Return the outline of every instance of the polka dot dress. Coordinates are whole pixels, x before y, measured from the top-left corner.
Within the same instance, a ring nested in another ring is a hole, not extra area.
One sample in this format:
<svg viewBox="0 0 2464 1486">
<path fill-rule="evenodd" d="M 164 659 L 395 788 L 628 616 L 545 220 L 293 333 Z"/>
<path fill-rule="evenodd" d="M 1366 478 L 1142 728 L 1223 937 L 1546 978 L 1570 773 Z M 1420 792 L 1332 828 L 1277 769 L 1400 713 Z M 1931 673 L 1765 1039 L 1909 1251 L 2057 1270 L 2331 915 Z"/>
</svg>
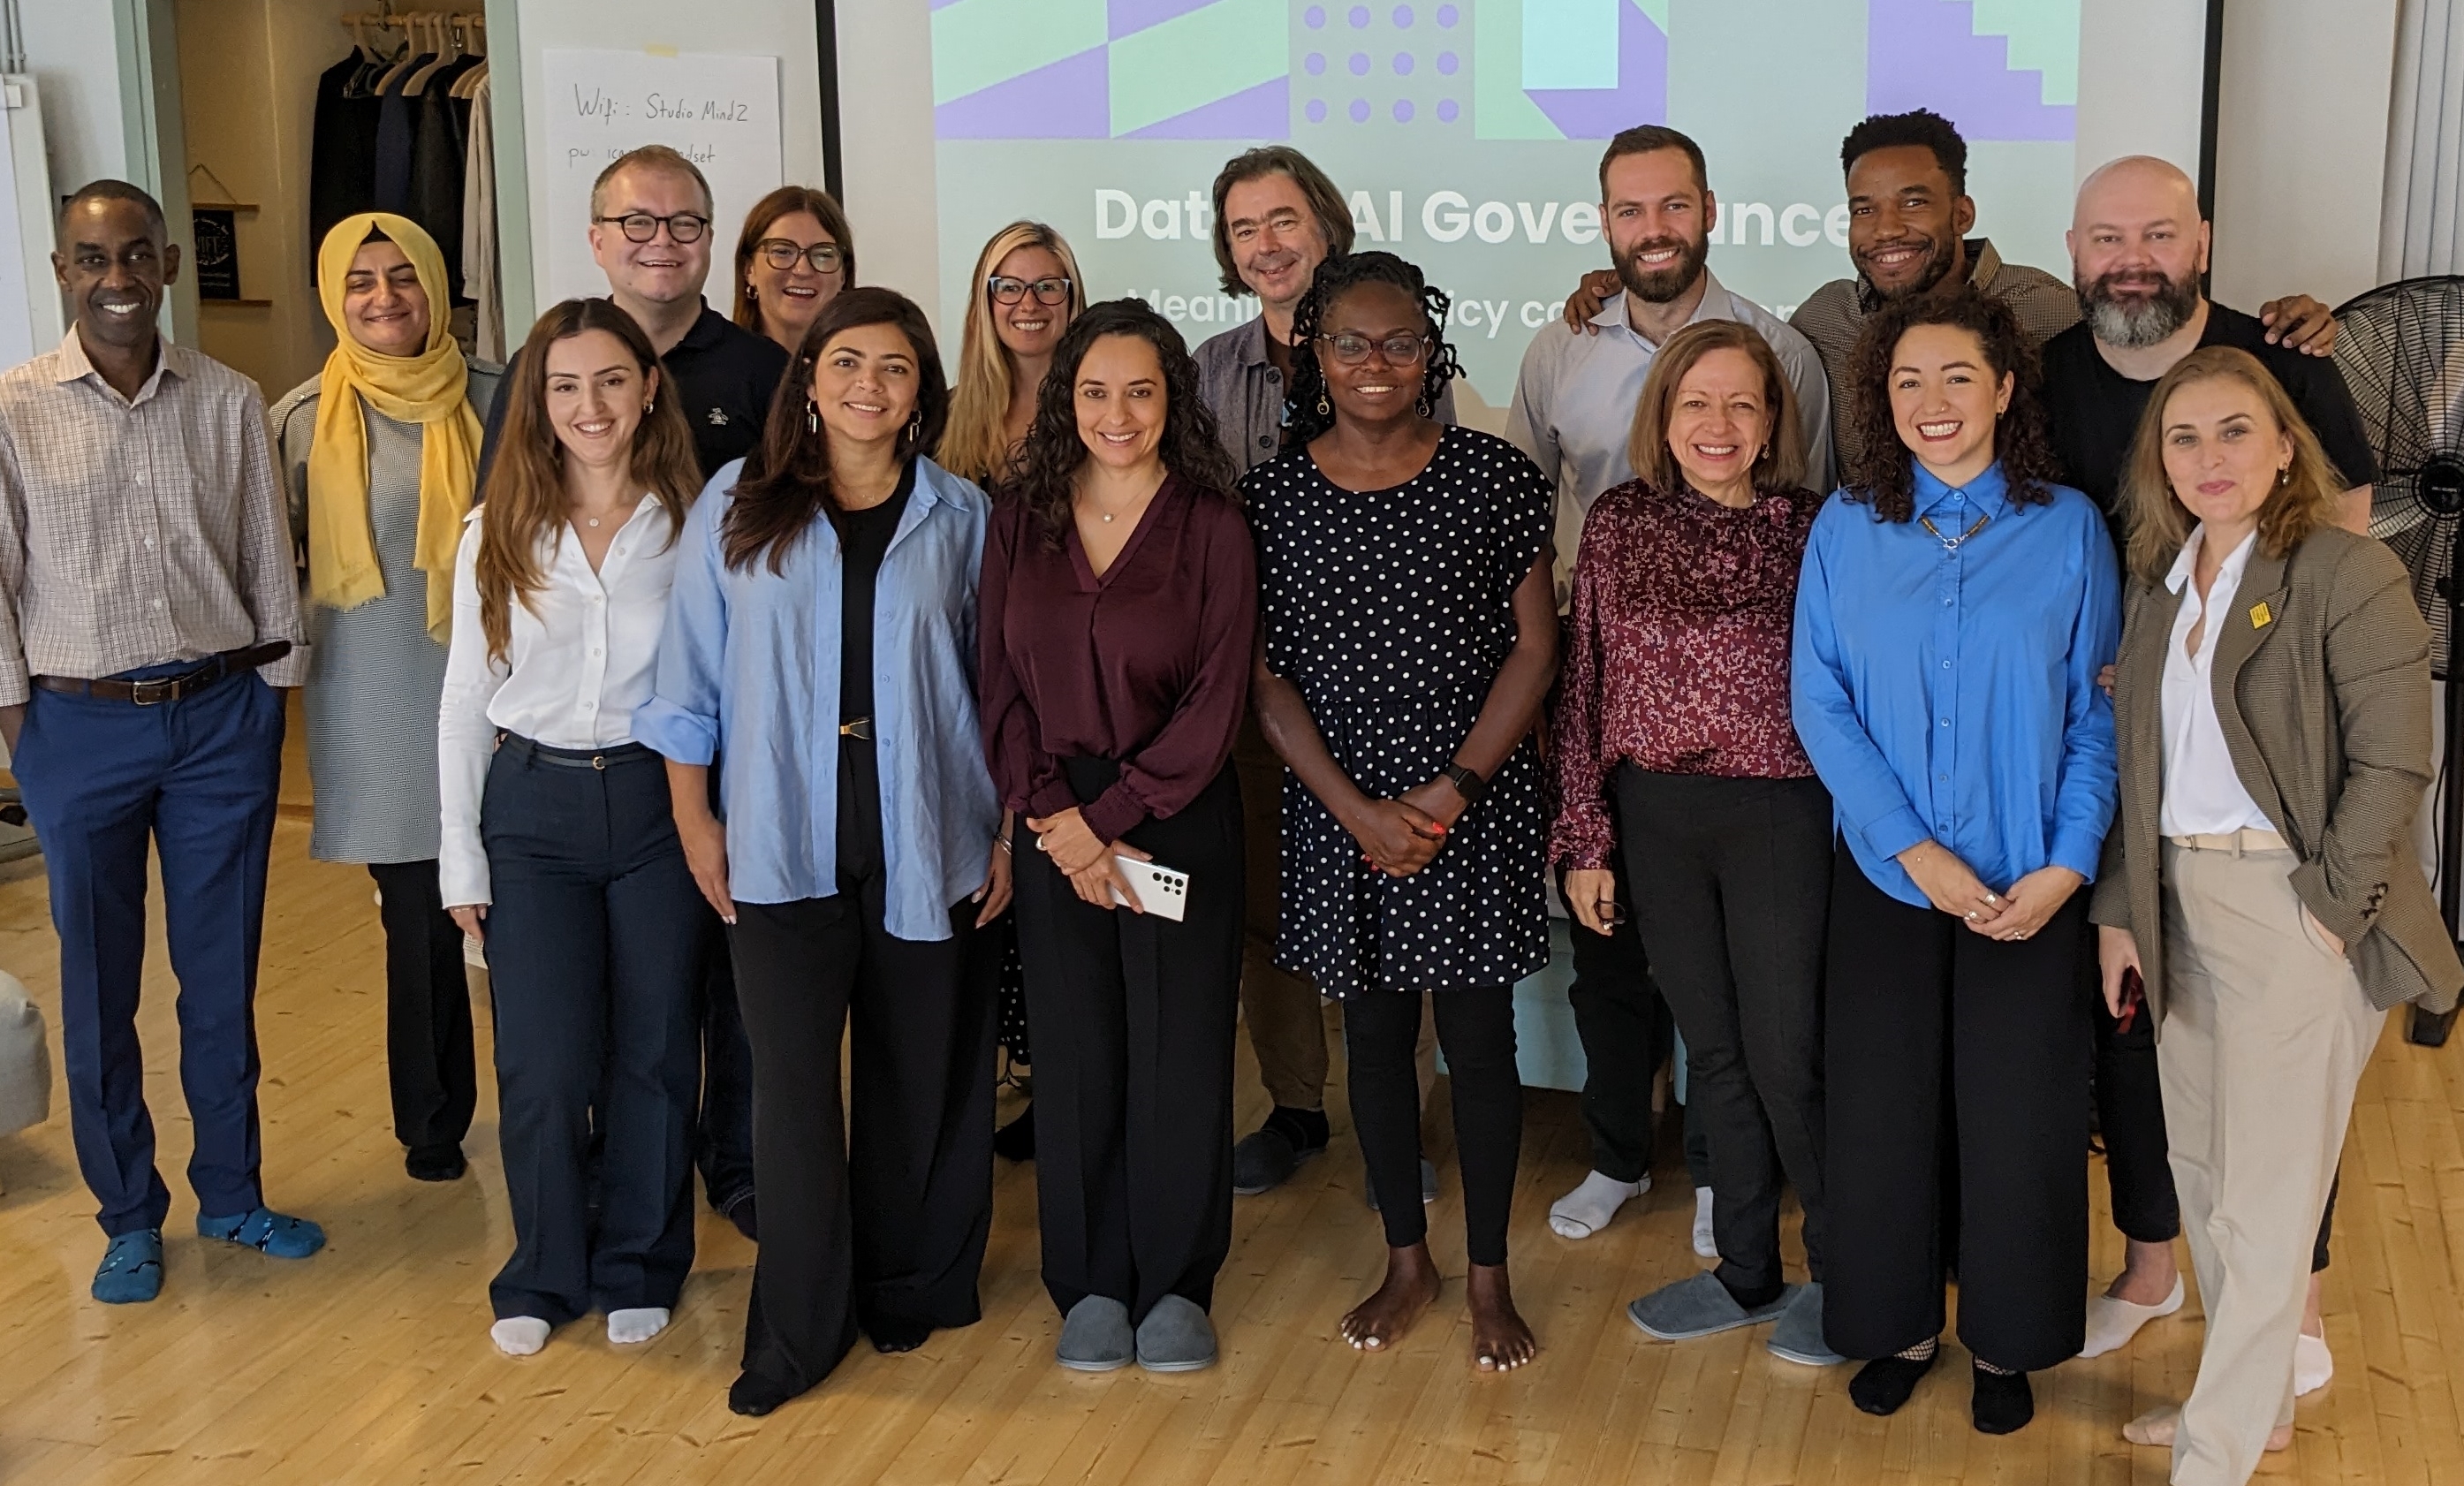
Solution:
<svg viewBox="0 0 2464 1486">
<path fill-rule="evenodd" d="M 1268 667 L 1299 688 L 1336 763 L 1372 798 L 1391 798 L 1438 776 L 1468 734 L 1515 637 L 1510 597 L 1540 553 L 1551 527 L 1551 492 L 1542 473 L 1508 442 L 1476 430 L 1448 426 L 1424 471 L 1400 488 L 1354 493 L 1330 483 L 1304 450 L 1257 468 L 1241 482 L 1259 546 L 1263 620 Z M 1543 856 L 1545 831 L 1537 754 L 1527 737 L 1460 819 L 1431 864 L 1408 878 L 1391 879 L 1365 863 L 1357 841 L 1287 770 L 1285 778 L 1281 905 L 1275 961 L 1335 998 L 1365 990 L 1416 991 L 1512 983 L 1543 967 L 1548 953 Z"/>
</svg>

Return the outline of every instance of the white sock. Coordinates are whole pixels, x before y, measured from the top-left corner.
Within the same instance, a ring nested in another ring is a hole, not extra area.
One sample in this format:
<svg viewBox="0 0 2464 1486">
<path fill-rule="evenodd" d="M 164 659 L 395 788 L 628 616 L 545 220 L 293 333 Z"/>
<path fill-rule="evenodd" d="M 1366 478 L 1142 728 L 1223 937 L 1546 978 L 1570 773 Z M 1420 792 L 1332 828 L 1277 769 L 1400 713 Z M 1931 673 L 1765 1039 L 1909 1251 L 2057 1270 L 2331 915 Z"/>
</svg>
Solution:
<svg viewBox="0 0 2464 1486">
<path fill-rule="evenodd" d="M 649 1341 L 665 1329 L 671 1319 L 671 1310 L 659 1307 L 642 1307 L 612 1310 L 606 1314 L 607 1336 L 610 1343 L 617 1344 L 634 1344 Z"/>
<path fill-rule="evenodd" d="M 1702 1258 L 1717 1258 L 1719 1255 L 1715 1239 L 1713 1210 L 1713 1189 L 1699 1186 L 1695 1191 L 1695 1210 L 1691 1239 L 1694 1252 Z"/>
<path fill-rule="evenodd" d="M 1561 1237 L 1577 1240 L 1587 1238 L 1608 1226 L 1624 1203 L 1641 1194 L 1649 1186 L 1648 1174 L 1639 1183 L 1620 1182 L 1594 1169 L 1588 1173 L 1582 1183 L 1551 1206 L 1549 1218 L 1551 1229 Z"/>
<path fill-rule="evenodd" d="M 491 1328 L 491 1338 L 499 1350 L 508 1356 L 524 1357 L 536 1354 L 542 1348 L 551 1331 L 550 1323 L 541 1319 L 524 1316 L 506 1318 L 495 1322 Z"/>
</svg>

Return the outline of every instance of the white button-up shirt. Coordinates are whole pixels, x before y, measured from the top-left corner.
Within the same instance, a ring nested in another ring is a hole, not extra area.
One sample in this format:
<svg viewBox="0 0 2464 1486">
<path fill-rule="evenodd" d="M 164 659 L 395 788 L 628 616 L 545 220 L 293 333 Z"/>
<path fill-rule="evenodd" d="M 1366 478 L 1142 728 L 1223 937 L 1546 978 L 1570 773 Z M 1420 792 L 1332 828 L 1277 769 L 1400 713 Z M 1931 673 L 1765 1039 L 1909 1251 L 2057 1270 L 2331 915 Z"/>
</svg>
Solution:
<svg viewBox="0 0 2464 1486">
<path fill-rule="evenodd" d="M 2190 533 L 2165 582 L 2182 600 L 2167 645 L 2161 693 L 2162 774 L 2159 829 L 2164 836 L 2228 834 L 2246 828 L 2272 831 L 2276 829 L 2241 783 L 2227 746 L 2215 708 L 2212 670 L 2218 642 L 2257 536 L 2255 530 L 2224 559 L 2203 604 L 2191 578 L 2206 536 L 2204 524 Z M 2203 614 L 2211 617 L 2192 650 L 2188 641 Z"/>
<path fill-rule="evenodd" d="M 482 629 L 475 566 L 485 508 L 473 511 L 456 558 L 452 636 L 438 723 L 441 810 L 440 887 L 448 907 L 491 903 L 490 876 L 479 830 L 483 786 L 498 731 L 561 750 L 605 748 L 633 742 L 633 711 L 650 698 L 655 660 L 676 563 L 673 525 L 657 498 L 646 495 L 613 539 L 598 572 L 593 573 L 578 537 L 568 531 L 540 554 L 546 586 L 511 605 L 508 657 L 491 658 Z"/>
</svg>

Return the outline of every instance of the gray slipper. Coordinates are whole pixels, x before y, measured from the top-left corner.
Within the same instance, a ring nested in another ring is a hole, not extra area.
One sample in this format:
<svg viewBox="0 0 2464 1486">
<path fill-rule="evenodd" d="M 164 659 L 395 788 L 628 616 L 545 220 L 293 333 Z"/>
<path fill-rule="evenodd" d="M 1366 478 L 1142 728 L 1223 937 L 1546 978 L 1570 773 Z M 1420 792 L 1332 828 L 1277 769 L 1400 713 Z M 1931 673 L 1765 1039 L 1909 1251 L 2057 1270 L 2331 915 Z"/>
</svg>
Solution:
<svg viewBox="0 0 2464 1486">
<path fill-rule="evenodd" d="M 1197 1370 L 1211 1366 L 1217 1359 L 1217 1341 L 1208 1314 L 1184 1297 L 1170 1294 L 1161 1299 L 1135 1329 L 1136 1362 L 1148 1371 L 1165 1373 Z"/>
<path fill-rule="evenodd" d="M 1775 1300 L 1749 1311 L 1742 1306 L 1712 1272 L 1700 1272 L 1632 1301 L 1626 1309 L 1630 1320 L 1645 1333 L 1663 1340 L 1683 1341 L 1771 1321 L 1781 1316 L 1798 1287 L 1789 1285 Z"/>
<path fill-rule="evenodd" d="M 1118 1300 L 1100 1296 L 1085 1296 L 1067 1314 L 1054 1355 L 1061 1366 L 1074 1370 L 1099 1372 L 1120 1369 L 1134 1360 L 1135 1344 L 1126 1306 Z"/>
<path fill-rule="evenodd" d="M 1767 1341 L 1767 1350 L 1784 1360 L 1811 1366 L 1831 1366 L 1846 1360 L 1828 1346 L 1823 1328 L 1823 1292 L 1820 1282 L 1812 1282 L 1793 1287 L 1786 1301 L 1786 1308 Z"/>
</svg>

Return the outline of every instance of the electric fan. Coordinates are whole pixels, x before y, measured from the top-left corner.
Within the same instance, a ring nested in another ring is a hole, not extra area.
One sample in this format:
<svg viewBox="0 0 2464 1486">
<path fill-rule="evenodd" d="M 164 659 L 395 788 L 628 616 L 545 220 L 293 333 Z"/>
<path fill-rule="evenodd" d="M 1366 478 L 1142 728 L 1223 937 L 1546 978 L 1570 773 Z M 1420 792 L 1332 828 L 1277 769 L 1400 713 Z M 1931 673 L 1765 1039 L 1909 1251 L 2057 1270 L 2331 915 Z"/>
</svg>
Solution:
<svg viewBox="0 0 2464 1486">
<path fill-rule="evenodd" d="M 2451 934 L 2464 941 L 2464 677 L 2455 676 L 2459 630 L 2464 632 L 2464 275 L 2409 279 L 2370 290 L 2336 310 L 2340 330 L 2334 355 L 2377 451 L 2382 473 L 2374 493 L 2370 531 L 2402 557 L 2412 575 L 2414 597 L 2432 630 L 2432 674 L 2444 683 L 2444 758 L 2436 792 L 2440 902 Z M 2455 1016 L 2430 1015 L 2415 1008 L 2408 1036 L 2420 1045 L 2443 1045 Z"/>
</svg>

